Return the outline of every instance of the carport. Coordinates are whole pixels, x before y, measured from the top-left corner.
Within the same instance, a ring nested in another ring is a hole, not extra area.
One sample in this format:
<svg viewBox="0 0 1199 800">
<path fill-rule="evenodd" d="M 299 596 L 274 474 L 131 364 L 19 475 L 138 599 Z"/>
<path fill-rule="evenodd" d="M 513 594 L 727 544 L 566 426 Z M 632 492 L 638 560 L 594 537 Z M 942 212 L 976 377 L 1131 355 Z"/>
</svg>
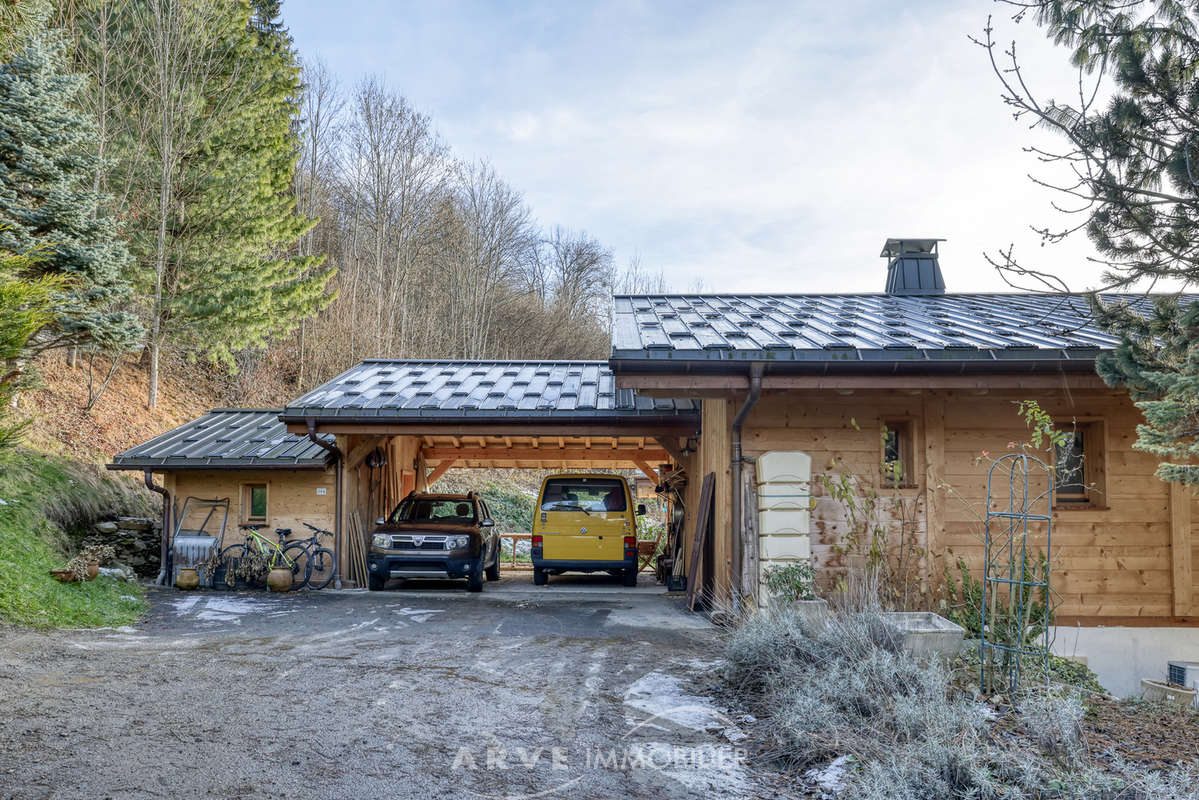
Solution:
<svg viewBox="0 0 1199 800">
<path fill-rule="evenodd" d="M 348 545 L 352 536 L 364 542 L 373 519 L 390 511 L 410 490 L 426 491 L 452 467 L 532 469 L 634 469 L 659 484 L 668 471 L 680 483 L 690 440 L 698 434 L 699 409 L 691 402 L 639 396 L 633 389 L 618 389 L 606 361 L 490 361 L 369 359 L 292 402 L 279 416 L 291 433 L 325 443 L 337 460 L 335 525 L 338 541 Z M 354 576 L 350 561 L 355 546 L 342 547 L 340 565 L 345 575 Z"/>
</svg>

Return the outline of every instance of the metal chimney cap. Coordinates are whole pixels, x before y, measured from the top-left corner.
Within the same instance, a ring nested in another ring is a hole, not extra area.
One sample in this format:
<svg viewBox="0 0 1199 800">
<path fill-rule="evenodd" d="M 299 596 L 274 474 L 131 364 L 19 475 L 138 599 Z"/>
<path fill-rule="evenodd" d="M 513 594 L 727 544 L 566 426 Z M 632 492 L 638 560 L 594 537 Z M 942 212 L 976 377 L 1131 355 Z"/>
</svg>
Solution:
<svg viewBox="0 0 1199 800">
<path fill-rule="evenodd" d="M 890 258 L 895 258 L 904 254 L 919 255 L 937 255 L 937 243 L 945 241 L 945 238 L 936 238 L 905 237 L 901 238 L 888 238 L 879 257 Z"/>
</svg>

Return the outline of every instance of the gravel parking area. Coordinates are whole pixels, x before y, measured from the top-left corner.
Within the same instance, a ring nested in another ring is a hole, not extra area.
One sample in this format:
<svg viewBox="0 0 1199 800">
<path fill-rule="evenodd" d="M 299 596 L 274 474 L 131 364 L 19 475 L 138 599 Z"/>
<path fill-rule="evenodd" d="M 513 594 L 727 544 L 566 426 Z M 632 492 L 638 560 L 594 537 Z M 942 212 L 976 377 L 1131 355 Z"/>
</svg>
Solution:
<svg viewBox="0 0 1199 800">
<path fill-rule="evenodd" d="M 284 595 L 151 590 L 151 614 L 134 629 L 56 632 L 0 631 L 0 797 L 251 797 L 255 796 L 680 798 L 764 796 L 739 754 L 739 723 L 716 708 L 695 683 L 715 665 L 719 644 L 703 618 L 683 611 L 678 601 L 647 590 L 623 594 L 602 589 L 534 590 L 508 583 L 506 590 L 469 595 L 455 585 L 386 593 L 330 592 Z"/>
</svg>

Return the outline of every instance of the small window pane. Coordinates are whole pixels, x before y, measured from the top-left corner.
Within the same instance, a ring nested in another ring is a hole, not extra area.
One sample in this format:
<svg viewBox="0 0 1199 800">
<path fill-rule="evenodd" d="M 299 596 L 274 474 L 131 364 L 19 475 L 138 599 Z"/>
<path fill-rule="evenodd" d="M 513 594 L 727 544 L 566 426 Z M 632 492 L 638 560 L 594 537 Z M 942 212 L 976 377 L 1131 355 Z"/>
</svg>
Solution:
<svg viewBox="0 0 1199 800">
<path fill-rule="evenodd" d="M 1063 442 L 1055 445 L 1057 495 L 1084 498 L 1086 493 L 1085 464 L 1085 438 L 1083 432 L 1077 431 L 1067 435 Z"/>
<path fill-rule="evenodd" d="M 250 488 L 250 517 L 257 519 L 265 519 L 267 514 L 267 491 L 265 486 L 254 486 Z"/>
<path fill-rule="evenodd" d="M 884 447 L 885 453 L 885 461 L 889 464 L 901 460 L 900 445 L 900 439 L 898 431 L 889 429 L 885 433 Z"/>
</svg>

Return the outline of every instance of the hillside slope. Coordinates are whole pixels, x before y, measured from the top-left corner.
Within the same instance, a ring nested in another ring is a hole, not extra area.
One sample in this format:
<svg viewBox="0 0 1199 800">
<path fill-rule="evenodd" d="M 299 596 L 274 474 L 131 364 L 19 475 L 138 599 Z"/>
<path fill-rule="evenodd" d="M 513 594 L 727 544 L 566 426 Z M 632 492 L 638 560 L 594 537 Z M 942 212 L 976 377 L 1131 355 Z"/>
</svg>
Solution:
<svg viewBox="0 0 1199 800">
<path fill-rule="evenodd" d="M 19 449 L 0 454 L 0 623 L 45 628 L 126 625 L 145 610 L 142 587 L 104 576 L 90 582 L 62 584 L 50 577 L 49 570 L 63 565 L 83 543 L 96 535 L 95 522 L 121 515 L 152 517 L 157 514 L 158 500 L 141 485 L 141 476 L 109 472 L 102 467 L 115 453 L 153 437 L 216 406 L 218 394 L 202 369 L 189 378 L 178 368 L 165 374 L 161 405 L 152 411 L 145 407 L 146 379 L 144 371 L 135 365 L 122 366 L 92 411 L 83 410 L 88 398 L 89 372 L 86 365 L 70 369 L 58 354 L 37 362 L 38 387 L 24 392 L 18 399 L 17 415 L 30 424 Z"/>
<path fill-rule="evenodd" d="M 55 354 L 40 360 L 36 365 L 39 387 L 22 394 L 18 401 L 18 413 L 31 423 L 24 440 L 27 448 L 93 463 L 105 463 L 116 453 L 149 439 L 220 405 L 219 393 L 203 368 L 192 369 L 190 375 L 177 364 L 165 371 L 158 408 L 150 410 L 145 403 L 147 382 L 145 370 L 135 364 L 123 365 L 91 411 L 84 410 L 88 397 L 89 371 L 85 365 L 70 369 L 60 355 Z M 102 381 L 107 363 L 97 366 L 96 382 Z"/>
</svg>

